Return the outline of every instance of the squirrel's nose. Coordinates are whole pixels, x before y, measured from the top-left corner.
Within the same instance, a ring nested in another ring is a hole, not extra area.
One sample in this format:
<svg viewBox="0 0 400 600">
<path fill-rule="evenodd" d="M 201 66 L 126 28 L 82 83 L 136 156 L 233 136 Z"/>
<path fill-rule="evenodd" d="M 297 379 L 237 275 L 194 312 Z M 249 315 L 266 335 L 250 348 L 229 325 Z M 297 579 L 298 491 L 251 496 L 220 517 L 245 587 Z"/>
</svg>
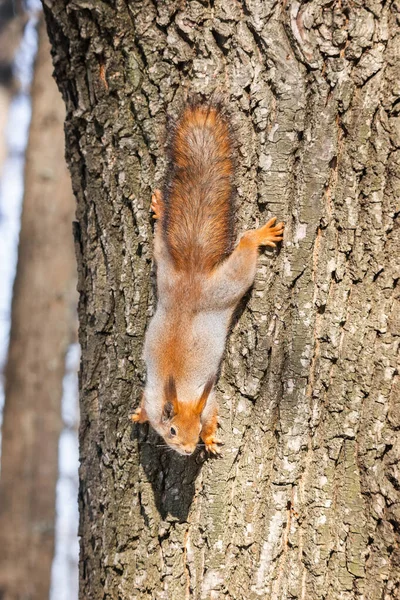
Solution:
<svg viewBox="0 0 400 600">
<path fill-rule="evenodd" d="M 185 448 L 185 450 L 184 450 L 186 454 L 186 455 L 190 455 L 194 452 L 195 448 L 195 447 L 193 448 Z"/>
</svg>

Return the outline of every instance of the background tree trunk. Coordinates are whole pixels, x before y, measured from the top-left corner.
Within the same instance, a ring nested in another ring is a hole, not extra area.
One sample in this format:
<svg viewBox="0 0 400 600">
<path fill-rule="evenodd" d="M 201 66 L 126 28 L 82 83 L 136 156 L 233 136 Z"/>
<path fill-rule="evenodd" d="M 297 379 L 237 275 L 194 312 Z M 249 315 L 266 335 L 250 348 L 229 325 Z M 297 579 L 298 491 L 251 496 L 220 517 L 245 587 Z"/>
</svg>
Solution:
<svg viewBox="0 0 400 600">
<path fill-rule="evenodd" d="M 6 132 L 9 108 L 13 96 L 17 90 L 17 86 L 14 75 L 14 58 L 22 37 L 27 18 L 22 2 L 18 0 L 0 0 L 0 177 L 2 176 L 3 164 L 7 155 Z"/>
<path fill-rule="evenodd" d="M 399 508 L 400 409 L 398 388 L 399 298 L 398 290 L 400 245 L 398 223 L 400 147 L 399 2 L 252 0 L 103 2 L 44 0 L 58 83 L 66 100 L 68 157 L 78 204 L 76 235 L 80 290 L 81 392 L 80 471 L 81 599 L 277 599 L 391 599 L 400 597 Z M 145 328 L 155 300 L 151 267 L 152 249 L 150 194 L 163 178 L 165 163 L 163 140 L 167 112 L 176 116 L 189 93 L 199 92 L 206 97 L 215 90 L 224 90 L 237 141 L 237 222 L 239 231 L 276 215 L 286 221 L 285 241 L 280 252 L 262 252 L 255 284 L 230 335 L 219 385 L 224 459 L 203 461 L 200 455 L 188 459 L 163 451 L 151 430 L 130 427 L 127 414 L 138 401 L 144 377 L 141 352 Z"/>
<path fill-rule="evenodd" d="M 5 600 L 43 600 L 48 598 L 54 546 L 55 494 L 58 470 L 58 442 L 61 425 L 61 401 L 65 354 L 72 337 L 75 321 L 74 300 L 75 266 L 71 236 L 74 205 L 69 175 L 64 158 L 63 124 L 65 109 L 57 88 L 51 77 L 51 56 L 43 20 L 39 28 L 39 47 L 32 90 L 32 116 L 26 161 L 24 201 L 17 272 L 14 290 L 10 342 L 6 377 L 0 488 L 0 599 Z"/>
</svg>

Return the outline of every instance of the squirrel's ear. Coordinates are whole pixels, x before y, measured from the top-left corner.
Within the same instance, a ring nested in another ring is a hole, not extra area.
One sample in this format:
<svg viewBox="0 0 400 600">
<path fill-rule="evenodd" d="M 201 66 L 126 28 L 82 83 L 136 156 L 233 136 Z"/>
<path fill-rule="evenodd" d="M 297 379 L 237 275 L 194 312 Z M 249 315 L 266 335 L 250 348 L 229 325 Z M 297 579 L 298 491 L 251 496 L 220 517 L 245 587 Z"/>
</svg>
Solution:
<svg viewBox="0 0 400 600">
<path fill-rule="evenodd" d="M 215 382 L 215 377 L 211 377 L 207 382 L 205 386 L 202 394 L 196 405 L 196 411 L 200 416 L 206 404 L 209 395 L 212 389 Z"/>
<path fill-rule="evenodd" d="M 162 420 L 163 422 L 167 422 L 173 418 L 174 414 L 174 410 L 173 406 L 170 402 L 166 401 L 164 404 L 162 414 Z"/>
<path fill-rule="evenodd" d="M 178 402 L 177 397 L 176 386 L 174 378 L 170 376 L 167 381 L 164 388 L 165 396 L 165 404 L 164 402 L 162 417 L 163 421 L 167 421 L 171 419 L 178 411 Z"/>
</svg>

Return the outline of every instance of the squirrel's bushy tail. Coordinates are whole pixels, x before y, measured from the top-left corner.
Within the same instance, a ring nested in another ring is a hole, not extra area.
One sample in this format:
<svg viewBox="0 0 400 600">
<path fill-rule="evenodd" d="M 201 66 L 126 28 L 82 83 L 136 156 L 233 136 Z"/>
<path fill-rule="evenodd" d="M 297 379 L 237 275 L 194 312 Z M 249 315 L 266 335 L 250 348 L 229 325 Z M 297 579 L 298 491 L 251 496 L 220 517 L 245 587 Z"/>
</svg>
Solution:
<svg viewBox="0 0 400 600">
<path fill-rule="evenodd" d="M 212 103 L 206 104 L 192 103 L 186 107 L 176 124 L 170 140 L 170 165 L 164 193 L 165 206 L 163 229 L 171 256 L 177 269 L 187 271 L 210 271 L 231 252 L 233 240 L 233 191 L 232 182 L 233 172 L 232 149 L 229 126 L 218 105 Z"/>
</svg>

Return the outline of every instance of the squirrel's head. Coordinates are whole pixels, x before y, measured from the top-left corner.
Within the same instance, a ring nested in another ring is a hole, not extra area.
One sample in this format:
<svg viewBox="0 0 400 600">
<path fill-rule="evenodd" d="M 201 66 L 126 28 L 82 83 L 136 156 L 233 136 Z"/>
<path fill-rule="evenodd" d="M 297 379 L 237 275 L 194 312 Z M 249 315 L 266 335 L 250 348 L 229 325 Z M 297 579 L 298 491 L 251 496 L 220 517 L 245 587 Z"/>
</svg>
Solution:
<svg viewBox="0 0 400 600">
<path fill-rule="evenodd" d="M 175 379 L 171 376 L 167 381 L 164 389 L 165 395 L 161 421 L 162 436 L 168 445 L 182 455 L 191 455 L 195 450 L 198 442 L 201 429 L 201 415 L 206 403 L 214 383 L 214 378 L 210 379 L 206 384 L 200 397 L 191 401 L 179 401 L 177 395 Z"/>
</svg>

